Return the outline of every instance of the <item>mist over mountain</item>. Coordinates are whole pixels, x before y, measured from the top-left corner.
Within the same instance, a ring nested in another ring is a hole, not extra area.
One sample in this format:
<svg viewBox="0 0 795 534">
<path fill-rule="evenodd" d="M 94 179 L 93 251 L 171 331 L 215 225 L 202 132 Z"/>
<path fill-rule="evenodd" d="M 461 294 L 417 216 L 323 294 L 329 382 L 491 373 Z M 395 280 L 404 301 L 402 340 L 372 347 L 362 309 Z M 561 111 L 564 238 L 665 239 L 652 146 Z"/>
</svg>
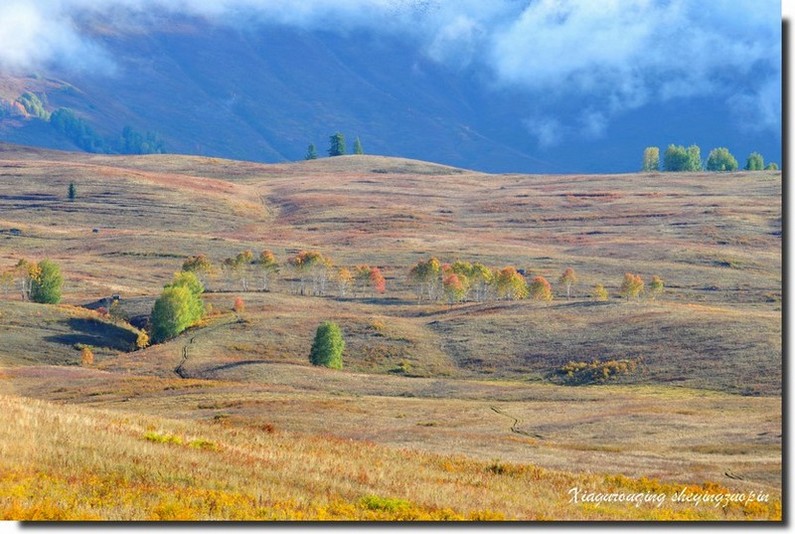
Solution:
<svg viewBox="0 0 795 534">
<path fill-rule="evenodd" d="M 639 169 L 643 147 L 698 143 L 704 158 L 712 147 L 727 146 L 743 164 L 749 152 L 760 151 L 768 161 L 781 161 L 781 5 L 776 1 L 712 2 L 709 10 L 693 0 L 596 2 L 560 0 L 478 2 L 346 0 L 342 2 L 229 0 L 209 3 L 192 0 L 41 0 L 32 2 L 12 0 L 0 6 L 0 97 L 5 101 L 0 126 L 1 140 L 54 148 L 79 149 L 73 138 L 46 123 L 47 113 L 67 107 L 113 150 L 126 125 L 141 135 L 154 131 L 168 151 L 271 162 L 302 159 L 310 142 L 323 154 L 334 131 L 345 133 L 350 148 L 358 135 L 367 153 L 416 158 L 492 172 L 619 172 Z M 26 90 L 40 97 L 44 110 L 40 117 L 16 103 Z"/>
</svg>

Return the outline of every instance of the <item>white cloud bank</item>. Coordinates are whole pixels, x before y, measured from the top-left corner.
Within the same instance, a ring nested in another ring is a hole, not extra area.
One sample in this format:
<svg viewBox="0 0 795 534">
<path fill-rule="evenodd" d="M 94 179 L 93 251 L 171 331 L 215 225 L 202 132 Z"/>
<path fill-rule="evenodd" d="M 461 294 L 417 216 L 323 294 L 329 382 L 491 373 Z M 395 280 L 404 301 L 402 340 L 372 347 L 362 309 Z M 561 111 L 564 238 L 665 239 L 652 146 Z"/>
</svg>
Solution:
<svg viewBox="0 0 795 534">
<path fill-rule="evenodd" d="M 45 69 L 52 64 L 74 69 L 106 69 L 113 65 L 100 44 L 81 31 L 86 16 L 99 15 L 118 24 L 146 25 L 157 13 L 178 13 L 202 16 L 226 25 L 273 23 L 304 28 L 346 31 L 361 28 L 408 36 L 429 59 L 457 68 L 482 69 L 497 87 L 510 87 L 551 105 L 575 96 L 589 95 L 589 107 L 576 124 L 565 126 L 542 117 L 543 126 L 531 129 L 545 147 L 560 141 L 565 130 L 577 129 L 591 139 L 605 134 L 611 117 L 656 101 L 695 97 L 714 97 L 743 108 L 741 115 L 754 116 L 757 127 L 781 130 L 781 2 L 775 0 L 271 0 L 3 0 L 0 4 L 0 69 L 9 70 Z"/>
</svg>

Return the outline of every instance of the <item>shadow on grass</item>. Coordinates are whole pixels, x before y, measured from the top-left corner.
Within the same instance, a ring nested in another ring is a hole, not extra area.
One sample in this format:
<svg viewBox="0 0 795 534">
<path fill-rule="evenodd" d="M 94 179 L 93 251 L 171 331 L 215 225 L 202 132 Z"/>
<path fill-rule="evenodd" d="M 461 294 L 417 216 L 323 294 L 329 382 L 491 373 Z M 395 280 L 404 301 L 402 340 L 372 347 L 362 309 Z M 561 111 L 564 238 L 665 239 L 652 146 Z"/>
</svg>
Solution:
<svg viewBox="0 0 795 534">
<path fill-rule="evenodd" d="M 135 333 L 127 329 L 113 324 L 91 319 L 72 318 L 64 322 L 72 332 L 45 337 L 45 341 L 68 345 L 83 344 L 98 348 L 105 348 L 123 351 L 128 351 L 135 342 L 137 337 Z"/>
</svg>

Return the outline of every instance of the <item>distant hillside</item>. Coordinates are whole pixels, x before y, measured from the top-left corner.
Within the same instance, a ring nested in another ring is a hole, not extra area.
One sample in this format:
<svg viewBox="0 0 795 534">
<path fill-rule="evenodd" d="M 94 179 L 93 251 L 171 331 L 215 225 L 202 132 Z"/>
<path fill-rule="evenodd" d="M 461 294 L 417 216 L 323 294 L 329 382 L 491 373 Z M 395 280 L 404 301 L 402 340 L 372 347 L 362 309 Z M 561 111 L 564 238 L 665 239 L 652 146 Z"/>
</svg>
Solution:
<svg viewBox="0 0 795 534">
<path fill-rule="evenodd" d="M 102 42 L 118 63 L 118 71 L 111 75 L 65 72 L 38 73 L 22 79 L 0 74 L 0 98 L 6 101 L 0 120 L 0 140 L 63 149 L 86 148 L 13 104 L 25 90 L 40 96 L 48 112 L 69 107 L 104 140 L 116 144 L 125 125 L 142 135 L 158 133 L 168 152 L 216 156 L 266 162 L 277 162 L 303 159 L 308 144 L 313 142 L 324 157 L 330 135 L 339 130 L 347 136 L 349 152 L 356 136 L 361 138 L 366 153 L 421 159 L 490 172 L 628 172 L 638 170 L 644 146 L 698 143 L 704 158 L 711 147 L 728 146 L 743 163 L 750 151 L 761 151 L 768 160 L 781 162 L 780 142 L 774 135 L 739 132 L 718 104 L 707 100 L 690 104 L 674 101 L 658 106 L 647 106 L 615 120 L 602 139 L 563 144 L 542 150 L 526 125 L 532 107 L 527 97 L 492 88 L 486 80 L 429 61 L 397 38 L 352 32 L 344 36 L 274 26 L 247 32 L 214 26 L 197 19 L 173 21 L 158 32 L 102 33 Z M 572 101 L 568 113 L 585 105 Z M 678 122 L 670 117 L 690 117 Z"/>
</svg>

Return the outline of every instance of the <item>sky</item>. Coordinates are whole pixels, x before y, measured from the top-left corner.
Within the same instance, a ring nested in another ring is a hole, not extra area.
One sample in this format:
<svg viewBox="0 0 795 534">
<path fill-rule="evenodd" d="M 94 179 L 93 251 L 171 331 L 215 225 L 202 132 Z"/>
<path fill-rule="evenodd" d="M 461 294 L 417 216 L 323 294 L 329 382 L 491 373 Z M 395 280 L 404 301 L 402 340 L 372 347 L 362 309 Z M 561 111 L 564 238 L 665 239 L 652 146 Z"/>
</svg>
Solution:
<svg viewBox="0 0 795 534">
<path fill-rule="evenodd" d="M 781 4 L 779 0 L 236 0 L 5 0 L 0 5 L 0 69 L 16 72 L 45 71 L 53 66 L 111 74 L 116 62 L 81 22 L 98 15 L 114 26 L 144 28 L 157 23 L 159 17 L 177 13 L 201 16 L 223 25 L 247 27 L 274 24 L 317 30 L 344 32 L 361 29 L 401 36 L 424 57 L 454 69 L 472 71 L 496 90 L 513 90 L 538 103 L 532 115 L 522 118 L 528 132 L 541 147 L 557 145 L 576 132 L 580 137 L 598 139 L 604 135 L 613 119 L 651 103 L 694 98 L 717 98 L 735 113 L 738 126 L 778 133 L 781 128 Z M 583 103 L 575 118 L 565 118 L 555 110 L 573 100 Z"/>
</svg>

